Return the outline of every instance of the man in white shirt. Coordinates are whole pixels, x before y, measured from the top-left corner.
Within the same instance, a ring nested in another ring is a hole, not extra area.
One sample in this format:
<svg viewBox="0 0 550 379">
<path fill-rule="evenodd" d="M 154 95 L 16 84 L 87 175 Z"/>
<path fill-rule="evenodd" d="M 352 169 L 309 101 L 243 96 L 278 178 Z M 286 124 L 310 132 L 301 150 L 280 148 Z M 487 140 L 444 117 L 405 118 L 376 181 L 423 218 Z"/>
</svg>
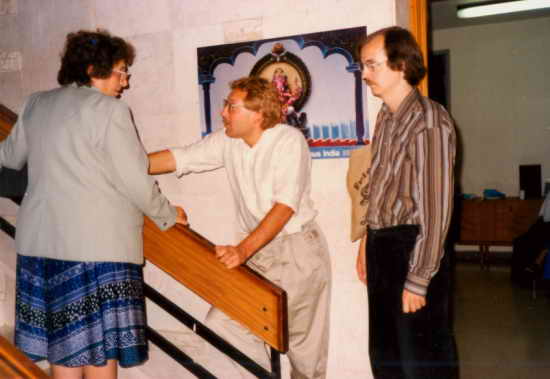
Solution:
<svg viewBox="0 0 550 379">
<path fill-rule="evenodd" d="M 243 237 L 240 243 L 234 246 L 216 246 L 216 253 L 219 260 L 230 269 L 245 263 L 287 291 L 289 326 L 289 359 L 292 367 L 291 378 L 325 378 L 328 351 L 331 274 L 329 253 L 324 236 L 314 220 L 317 213 L 311 199 L 311 160 L 308 146 L 301 132 L 292 127 L 279 123 L 282 118 L 281 105 L 276 88 L 264 78 L 249 77 L 230 82 L 231 92 L 225 101 L 222 113 L 224 128 L 191 145 L 150 154 L 150 174 L 157 174 L 175 171 L 178 176 L 225 167 L 237 210 L 239 229 Z M 225 339 L 264 367 L 269 368 L 269 359 L 263 342 L 213 307 L 207 317 L 207 325 Z M 249 374 L 238 366 L 243 377 Z"/>
</svg>

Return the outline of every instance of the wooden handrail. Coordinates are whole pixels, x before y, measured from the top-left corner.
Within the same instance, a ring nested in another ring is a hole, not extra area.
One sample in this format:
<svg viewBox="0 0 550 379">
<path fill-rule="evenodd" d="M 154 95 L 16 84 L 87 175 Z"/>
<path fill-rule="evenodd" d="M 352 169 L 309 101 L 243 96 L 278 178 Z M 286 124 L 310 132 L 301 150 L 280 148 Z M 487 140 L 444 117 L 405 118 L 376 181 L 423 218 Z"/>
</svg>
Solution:
<svg viewBox="0 0 550 379">
<path fill-rule="evenodd" d="M 146 259 L 157 266 L 198 295 L 246 327 L 255 335 L 280 352 L 285 353 L 288 349 L 288 337 L 286 292 L 248 268 L 244 266 L 228 270 L 215 258 L 214 245 L 189 228 L 178 225 L 165 232 L 160 231 L 146 216 L 144 228 L 144 254 Z M 0 104 L 0 141 L 8 135 L 17 116 Z"/>
<path fill-rule="evenodd" d="M 14 125 L 17 119 L 17 115 L 7 108 L 0 103 L 0 141 L 6 138 L 9 134 L 13 125 Z"/>
<path fill-rule="evenodd" d="M 213 244 L 189 228 L 178 225 L 164 232 L 160 231 L 153 222 L 146 218 L 144 228 L 144 254 L 146 259 L 160 268 L 208 302 L 248 328 L 253 333 L 275 349 L 283 353 L 288 350 L 288 337 L 286 299 L 286 292 L 244 265 L 234 269 L 228 269 L 216 259 Z"/>
<path fill-rule="evenodd" d="M 50 377 L 43 371 L 31 360 L 24 354 L 14 346 L 6 339 L 0 335 L 0 378 L 11 379 L 45 379 Z"/>
</svg>

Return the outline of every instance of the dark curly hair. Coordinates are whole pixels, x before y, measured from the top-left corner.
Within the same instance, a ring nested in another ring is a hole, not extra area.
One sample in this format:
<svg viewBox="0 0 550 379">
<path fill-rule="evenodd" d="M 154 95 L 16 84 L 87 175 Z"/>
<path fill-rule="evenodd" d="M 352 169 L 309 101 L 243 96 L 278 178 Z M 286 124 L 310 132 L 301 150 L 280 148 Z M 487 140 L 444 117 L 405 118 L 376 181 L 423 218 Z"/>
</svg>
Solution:
<svg viewBox="0 0 550 379">
<path fill-rule="evenodd" d="M 61 58 L 61 67 L 58 73 L 57 81 L 61 86 L 75 83 L 80 86 L 85 85 L 90 85 L 91 77 L 98 78 L 106 78 L 111 75 L 113 66 L 122 59 L 129 65 L 133 63 L 135 56 L 135 50 L 132 45 L 121 38 L 112 36 L 105 30 L 98 29 L 96 32 L 81 30 L 77 32 L 68 34 L 63 52 Z M 88 73 L 88 67 L 93 66 L 89 75 Z"/>
<path fill-rule="evenodd" d="M 388 61 L 388 66 L 395 71 L 404 71 L 407 82 L 412 86 L 416 86 L 423 79 L 426 74 L 426 68 L 423 61 L 422 53 L 419 46 L 411 32 L 406 29 L 396 26 L 392 26 L 377 31 L 363 38 L 359 43 L 357 49 L 358 56 L 360 56 L 361 49 L 375 38 L 379 36 L 384 37 L 384 46 Z"/>
</svg>

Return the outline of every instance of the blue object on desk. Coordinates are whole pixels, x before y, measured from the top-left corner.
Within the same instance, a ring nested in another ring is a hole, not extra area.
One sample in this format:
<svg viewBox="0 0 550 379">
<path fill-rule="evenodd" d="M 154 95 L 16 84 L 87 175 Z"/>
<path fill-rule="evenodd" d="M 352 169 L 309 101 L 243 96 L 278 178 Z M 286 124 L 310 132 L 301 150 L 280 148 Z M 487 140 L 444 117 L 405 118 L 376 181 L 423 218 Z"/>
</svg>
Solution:
<svg viewBox="0 0 550 379">
<path fill-rule="evenodd" d="M 500 192 L 495 189 L 486 189 L 483 191 L 483 195 L 484 199 L 498 199 L 505 198 L 506 196 L 504 193 Z"/>
</svg>

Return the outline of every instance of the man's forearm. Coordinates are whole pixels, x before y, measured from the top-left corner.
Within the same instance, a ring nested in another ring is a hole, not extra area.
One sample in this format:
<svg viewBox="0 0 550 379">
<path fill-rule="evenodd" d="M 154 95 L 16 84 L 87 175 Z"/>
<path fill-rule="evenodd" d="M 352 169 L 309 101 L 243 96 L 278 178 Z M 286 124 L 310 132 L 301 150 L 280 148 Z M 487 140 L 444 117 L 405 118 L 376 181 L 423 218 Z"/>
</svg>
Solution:
<svg viewBox="0 0 550 379">
<path fill-rule="evenodd" d="M 290 219 L 294 213 L 293 209 L 281 203 L 276 203 L 260 223 L 244 240 L 240 242 L 237 248 L 246 254 L 247 258 L 251 256 L 276 237 Z"/>
<path fill-rule="evenodd" d="M 149 168 L 148 172 L 153 175 L 157 174 L 161 174 L 173 172 L 176 170 L 176 162 L 174 157 L 170 150 L 165 150 L 161 151 L 148 154 L 149 164 Z"/>
</svg>

